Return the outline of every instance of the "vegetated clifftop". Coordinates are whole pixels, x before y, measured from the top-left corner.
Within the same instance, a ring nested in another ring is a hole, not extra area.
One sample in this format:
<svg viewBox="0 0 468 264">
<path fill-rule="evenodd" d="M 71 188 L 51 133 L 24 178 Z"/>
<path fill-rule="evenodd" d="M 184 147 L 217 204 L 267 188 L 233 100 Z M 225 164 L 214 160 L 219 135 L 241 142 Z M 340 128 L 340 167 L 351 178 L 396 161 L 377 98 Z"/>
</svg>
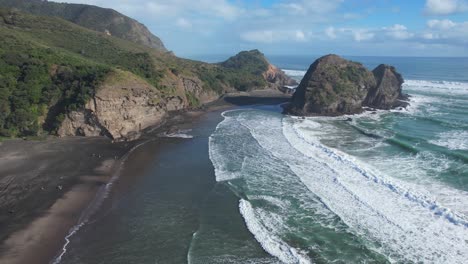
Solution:
<svg viewBox="0 0 468 264">
<path fill-rule="evenodd" d="M 137 21 L 126 16 L 114 10 L 90 5 L 78 4 L 59 3 L 40 0 L 0 0 L 0 7 L 7 8 L 15 8 L 21 11 L 36 15 L 47 16 L 52 16 L 59 17 L 89 29 L 111 35 L 143 45 L 157 49 L 161 51 L 167 51 L 163 43 L 158 37 L 153 35 L 145 26 Z"/>
<path fill-rule="evenodd" d="M 78 135 L 87 136 L 103 135 L 117 140 L 132 139 L 149 126 L 158 124 L 169 111 L 198 107 L 203 104 L 217 99 L 225 93 L 231 91 L 260 89 L 277 87 L 282 82 L 274 78 L 269 78 L 268 70 L 272 67 L 259 51 L 245 52 L 235 58 L 241 57 L 239 67 L 229 67 L 229 60 L 224 64 L 211 64 L 182 59 L 161 51 L 81 27 L 75 24 L 56 17 L 41 17 L 12 10 L 0 9 L 0 88 L 0 136 L 11 137 L 45 134 L 56 134 L 64 136 Z"/>
<path fill-rule="evenodd" d="M 243 51 L 223 62 L 219 64 L 226 69 L 225 71 L 241 72 L 241 75 L 236 74 L 233 76 L 228 76 L 228 81 L 238 90 L 246 91 L 255 88 L 263 88 L 270 87 L 268 88 L 278 89 L 282 86 L 287 85 L 293 85 L 298 83 L 289 77 L 282 71 L 270 63 L 269 63 L 264 54 L 257 50 L 252 50 L 250 51 Z"/>
<path fill-rule="evenodd" d="M 285 109 L 287 113 L 302 115 L 331 115 L 350 114 L 362 112 L 364 106 L 382 109 L 388 109 L 400 106 L 406 106 L 408 103 L 401 101 L 406 98 L 402 93 L 402 87 L 403 79 L 399 73 L 397 73 L 394 67 L 386 65 L 380 65 L 372 72 L 366 69 L 362 64 L 346 60 L 336 55 L 327 55 L 316 60 L 310 67 L 300 84 L 290 103 Z"/>
<path fill-rule="evenodd" d="M 183 95 L 186 93 L 190 93 L 203 99 L 203 92 L 201 87 L 196 84 L 196 81 L 189 79 L 181 79 L 179 83 L 175 85 L 175 92 L 171 95 L 165 95 L 160 91 L 156 89 L 143 79 L 131 73 L 117 70 L 109 74 L 93 96 L 83 107 L 67 113 L 58 130 L 58 135 L 63 136 L 107 136 L 114 139 L 132 139 L 137 138 L 142 130 L 161 122 L 169 111 L 181 110 L 190 106 L 189 98 Z M 212 97 L 208 94 L 204 94 L 207 100 L 211 100 L 218 97 Z"/>
</svg>

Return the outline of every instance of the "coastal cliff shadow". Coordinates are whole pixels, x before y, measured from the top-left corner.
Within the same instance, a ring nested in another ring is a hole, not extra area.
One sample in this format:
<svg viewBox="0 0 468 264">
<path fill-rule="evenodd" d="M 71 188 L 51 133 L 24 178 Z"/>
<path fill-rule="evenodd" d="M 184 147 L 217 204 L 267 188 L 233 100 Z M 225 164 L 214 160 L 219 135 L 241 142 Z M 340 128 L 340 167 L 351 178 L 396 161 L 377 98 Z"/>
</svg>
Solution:
<svg viewBox="0 0 468 264">
<path fill-rule="evenodd" d="M 238 106 L 253 105 L 257 104 L 272 105 L 280 104 L 284 103 L 289 102 L 290 98 L 288 97 L 272 97 L 250 96 L 237 96 L 235 97 L 225 97 L 224 100 L 225 102 Z"/>
</svg>

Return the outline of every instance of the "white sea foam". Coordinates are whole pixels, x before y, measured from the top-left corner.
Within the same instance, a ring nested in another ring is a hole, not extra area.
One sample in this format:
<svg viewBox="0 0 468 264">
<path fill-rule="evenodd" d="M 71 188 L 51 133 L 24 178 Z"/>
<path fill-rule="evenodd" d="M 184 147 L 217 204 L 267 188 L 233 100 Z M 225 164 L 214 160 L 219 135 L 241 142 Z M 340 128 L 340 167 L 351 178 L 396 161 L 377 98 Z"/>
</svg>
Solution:
<svg viewBox="0 0 468 264">
<path fill-rule="evenodd" d="M 321 223 L 325 226 L 329 226 L 336 221 L 333 214 L 318 201 L 281 161 L 277 160 L 265 153 L 252 137 L 249 130 L 238 121 L 240 115 L 248 112 L 243 110 L 239 113 L 229 112 L 223 113 L 224 121 L 220 123 L 210 139 L 209 147 L 210 157 L 214 166 L 217 181 L 223 181 L 236 180 L 228 183 L 232 188 L 237 189 L 242 186 L 248 187 L 249 193 L 243 193 L 243 187 L 239 189 L 248 199 L 240 204 L 241 211 L 248 227 L 256 237 L 264 249 L 272 255 L 287 263 L 309 263 L 308 259 L 301 249 L 294 248 L 283 241 L 282 235 L 288 227 L 288 221 L 309 217 L 302 212 L 315 212 L 314 223 Z M 262 206 L 252 206 L 250 201 L 254 201 L 266 206 L 271 210 L 262 210 Z M 301 230 L 301 226 L 292 226 L 288 228 Z M 283 186 L 294 186 L 294 190 L 289 190 Z M 295 195 L 293 200 L 287 200 L 291 195 Z M 242 183 L 236 179 L 243 178 Z M 293 203 L 296 209 L 292 209 Z"/>
<path fill-rule="evenodd" d="M 171 133 L 164 133 L 160 136 L 162 137 L 173 138 L 181 138 L 188 139 L 193 138 L 193 135 L 190 135 L 189 132 L 191 132 L 191 129 L 186 129 L 188 130 L 179 130 L 175 132 Z"/>
<path fill-rule="evenodd" d="M 281 70 L 286 73 L 286 75 L 290 76 L 291 77 L 301 77 L 305 76 L 306 72 L 307 71 L 299 70 L 283 69 Z"/>
<path fill-rule="evenodd" d="M 265 163 L 273 163 L 268 159 L 277 159 L 285 162 L 294 173 L 311 192 L 319 197 L 322 202 L 348 225 L 356 235 L 376 243 L 374 249 L 383 254 L 391 261 L 407 261 L 431 263 L 463 263 L 468 257 L 468 223 L 467 216 L 449 207 L 443 206 L 425 190 L 423 185 L 411 184 L 381 174 L 365 164 L 337 150 L 328 148 L 316 141 L 308 141 L 294 125 L 294 120 L 286 117 L 282 122 L 281 117 L 266 115 L 259 111 L 246 115 L 238 114 L 237 119 L 236 132 L 240 127 L 247 128 L 259 145 L 273 156 L 256 156 Z M 280 221 L 270 213 L 242 202 L 241 207 L 249 229 L 270 254 L 289 260 L 291 247 L 281 247 L 285 243 L 277 234 L 285 223 Z M 463 196 L 456 199 L 465 208 L 468 195 L 462 192 L 453 192 L 453 195 Z M 281 187 L 292 190 L 297 186 L 289 184 Z M 254 168 L 268 170 L 272 167 L 265 164 L 265 168 Z M 295 177 L 290 175 L 280 175 L 284 177 Z M 310 126 L 318 126 L 312 122 Z M 229 117 L 231 121 L 235 117 Z"/>
<path fill-rule="evenodd" d="M 285 263 L 296 263 L 300 264 L 305 263 L 311 263 L 311 261 L 305 254 L 300 252 L 287 244 L 280 238 L 274 235 L 267 227 L 284 225 L 280 218 L 272 213 L 261 209 L 254 210 L 252 206 L 248 201 L 241 199 L 239 204 L 239 208 L 249 230 L 261 244 L 265 250 Z"/>
<path fill-rule="evenodd" d="M 452 150 L 468 150 L 468 131 L 464 130 L 458 130 L 454 131 L 450 131 L 441 133 L 438 135 L 438 139 L 428 141 L 430 142 L 430 143 L 444 147 L 445 147 Z"/>
<path fill-rule="evenodd" d="M 417 80 L 405 80 L 405 82 L 403 85 L 405 89 L 411 89 L 413 90 L 440 93 L 451 95 L 466 95 L 468 92 L 468 83 L 461 82 L 441 81 Z"/>
<path fill-rule="evenodd" d="M 462 263 L 468 252 L 463 253 L 468 244 L 468 222 L 465 216 L 457 214 L 450 209 L 441 206 L 431 198 L 423 195 L 416 188 L 411 189 L 402 182 L 392 179 L 388 179 L 376 174 L 364 165 L 343 153 L 318 144 L 305 141 L 291 125 L 285 122 L 284 133 L 288 140 L 295 148 L 308 157 L 308 165 L 298 164 L 291 167 L 311 190 L 322 198 L 329 207 L 358 232 L 374 239 L 384 245 L 381 251 L 387 255 L 397 254 L 405 259 L 414 261 Z M 279 154 L 285 152 L 271 149 Z M 463 201 L 468 198 L 465 194 Z M 310 173 L 312 166 L 314 173 Z"/>
</svg>

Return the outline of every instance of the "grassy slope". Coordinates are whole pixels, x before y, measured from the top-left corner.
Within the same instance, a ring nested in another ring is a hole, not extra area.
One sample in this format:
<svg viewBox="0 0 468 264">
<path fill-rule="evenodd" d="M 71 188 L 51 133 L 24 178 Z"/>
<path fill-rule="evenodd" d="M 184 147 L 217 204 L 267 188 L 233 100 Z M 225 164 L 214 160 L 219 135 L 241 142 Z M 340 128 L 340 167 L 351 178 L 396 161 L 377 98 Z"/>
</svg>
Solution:
<svg viewBox="0 0 468 264">
<path fill-rule="evenodd" d="M 90 5 L 49 2 L 40 0 L 0 0 L 0 6 L 6 8 L 15 8 L 22 11 L 36 15 L 58 17 L 79 25 L 92 30 L 102 32 L 108 31 L 117 37 L 141 44 L 156 48 L 162 51 L 166 51 L 164 45 L 160 39 L 152 34 L 145 26 L 130 18 L 113 10 Z"/>
</svg>

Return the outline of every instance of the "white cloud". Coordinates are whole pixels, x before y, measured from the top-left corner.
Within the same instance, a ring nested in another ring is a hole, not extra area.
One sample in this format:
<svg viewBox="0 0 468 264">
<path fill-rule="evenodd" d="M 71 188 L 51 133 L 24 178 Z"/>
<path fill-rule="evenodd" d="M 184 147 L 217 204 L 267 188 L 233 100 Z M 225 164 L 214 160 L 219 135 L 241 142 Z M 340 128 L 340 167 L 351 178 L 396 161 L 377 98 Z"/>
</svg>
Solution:
<svg viewBox="0 0 468 264">
<path fill-rule="evenodd" d="M 192 28 L 192 25 L 187 19 L 183 18 L 179 18 L 176 23 L 177 25 L 178 26 L 182 28 L 188 29 Z"/>
<path fill-rule="evenodd" d="M 234 0 L 111 0 L 55 0 L 62 1 L 92 4 L 115 9 L 146 24 L 153 32 L 164 40 L 169 48 L 179 52 L 183 50 L 194 50 L 193 45 L 207 53 L 213 52 L 212 47 L 217 45 L 222 53 L 241 48 L 258 48 L 263 49 L 274 48 L 278 51 L 296 52 L 297 47 L 308 50 L 322 46 L 324 50 L 342 46 L 355 45 L 355 47 L 397 46 L 401 47 L 421 44 L 429 49 L 435 45 L 455 48 L 459 50 L 466 49 L 468 41 L 468 22 L 439 18 L 426 21 L 415 15 L 415 29 L 425 25 L 424 29 L 412 30 L 399 23 L 397 19 L 386 27 L 375 27 L 367 19 L 370 13 L 395 12 L 411 8 L 410 12 L 418 12 L 412 6 L 401 3 L 398 7 L 386 0 L 386 4 L 374 4 L 378 1 L 361 1 L 352 4 L 343 0 L 275 0 L 271 6 L 262 5 L 260 1 Z M 448 15 L 468 11 L 468 0 L 425 0 L 424 14 L 438 16 Z M 341 27 L 340 25 L 348 24 L 350 19 L 360 19 L 361 28 Z M 180 42 L 181 38 L 187 39 L 187 42 Z M 174 31 L 175 26 L 182 29 Z M 321 41 L 309 41 L 313 39 Z"/>
<path fill-rule="evenodd" d="M 132 0 L 131 2 L 127 0 L 116 0 L 112 1 L 108 0 L 66 0 L 66 2 L 73 3 L 83 3 L 96 5 L 105 7 L 109 7 L 125 13 L 144 14 L 149 14 L 153 16 L 172 17 L 183 14 L 193 15 L 202 14 L 208 17 L 218 17 L 230 21 L 234 20 L 242 14 L 243 10 L 235 4 L 225 0 L 199 0 L 195 1 L 191 0 L 173 0 L 169 1 L 163 0 Z"/>
<path fill-rule="evenodd" d="M 433 19 L 435 20 L 429 20 L 427 23 L 428 28 L 439 29 L 447 30 L 454 27 L 457 24 L 452 21 L 447 19 L 441 20 L 437 20 Z"/>
<path fill-rule="evenodd" d="M 437 41 L 439 43 L 456 43 L 464 45 L 468 44 L 468 21 L 457 23 L 450 20 L 444 19 L 446 20 L 429 20 L 427 23 L 427 27 L 426 31 L 421 34 L 422 38 L 425 40 Z"/>
<path fill-rule="evenodd" d="M 296 15 L 324 14 L 334 11 L 339 7 L 344 0 L 325 0 L 327 1 L 319 0 L 309 0 L 293 1 L 287 0 L 277 5 L 278 8 L 284 10 L 288 13 Z"/>
<path fill-rule="evenodd" d="M 242 39 L 248 42 L 261 43 L 272 43 L 275 41 L 274 32 L 271 30 L 259 30 L 257 31 L 250 31 L 241 33 L 241 39 Z"/>
<path fill-rule="evenodd" d="M 384 27 L 383 30 L 384 30 L 386 35 L 394 39 L 401 40 L 409 39 L 410 38 L 414 36 L 414 34 L 409 32 L 406 26 L 400 24 L 396 24 L 390 27 Z"/>
<path fill-rule="evenodd" d="M 468 10 L 468 4 L 463 0 L 426 0 L 425 8 L 425 12 L 428 14 L 433 15 L 448 15 L 456 13 L 464 12 Z"/>
<path fill-rule="evenodd" d="M 335 39 L 337 38 L 336 31 L 334 27 L 330 26 L 331 27 L 327 27 L 325 30 L 325 32 L 326 36 L 330 38 L 331 39 Z"/>
<path fill-rule="evenodd" d="M 428 40 L 432 40 L 437 38 L 437 36 L 436 36 L 432 33 L 423 33 L 422 36 L 422 38 Z"/>
<path fill-rule="evenodd" d="M 301 30 L 297 30 L 295 33 L 295 40 L 298 41 L 306 41 L 306 37 L 305 33 Z"/>
<path fill-rule="evenodd" d="M 375 37 L 375 33 L 369 31 L 364 29 L 361 29 L 357 30 L 353 30 L 353 37 L 355 41 L 359 42 L 373 39 Z"/>
<path fill-rule="evenodd" d="M 253 30 L 251 31 L 247 31 L 240 34 L 241 39 L 248 42 L 257 43 L 268 43 L 289 42 L 306 42 L 310 37 L 312 35 L 301 30 L 289 30 L 291 31 L 283 30 Z"/>
</svg>

